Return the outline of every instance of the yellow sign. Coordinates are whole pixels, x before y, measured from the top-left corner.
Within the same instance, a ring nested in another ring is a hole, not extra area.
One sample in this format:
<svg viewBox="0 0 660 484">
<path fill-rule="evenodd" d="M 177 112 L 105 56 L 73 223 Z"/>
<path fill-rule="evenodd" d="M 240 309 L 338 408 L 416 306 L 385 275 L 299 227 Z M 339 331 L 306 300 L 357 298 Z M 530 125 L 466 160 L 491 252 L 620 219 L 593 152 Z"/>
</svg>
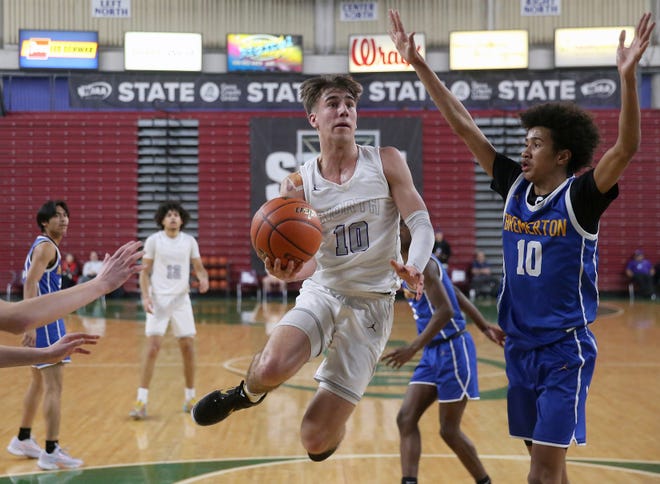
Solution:
<svg viewBox="0 0 660 484">
<path fill-rule="evenodd" d="M 44 60 L 52 58 L 83 59 L 92 59 L 96 58 L 98 46 L 98 42 L 71 41 L 53 40 L 49 38 L 33 38 L 22 41 L 20 56 L 30 60 Z"/>
</svg>

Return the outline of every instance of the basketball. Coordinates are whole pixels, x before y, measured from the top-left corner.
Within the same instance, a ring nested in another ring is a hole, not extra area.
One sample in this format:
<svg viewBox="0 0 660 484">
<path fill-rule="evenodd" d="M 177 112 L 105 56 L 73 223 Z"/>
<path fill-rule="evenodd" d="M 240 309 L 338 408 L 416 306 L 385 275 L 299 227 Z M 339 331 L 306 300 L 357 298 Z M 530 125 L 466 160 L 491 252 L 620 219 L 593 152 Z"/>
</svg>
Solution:
<svg viewBox="0 0 660 484">
<path fill-rule="evenodd" d="M 273 263 L 276 258 L 281 259 L 282 268 L 286 266 L 291 259 L 297 262 L 304 262 L 312 258 L 318 250 L 322 240 L 322 229 L 319 217 L 314 209 L 304 199 L 279 197 L 270 200 L 263 204 L 252 218 L 250 233 L 252 245 L 259 258 L 263 260 L 269 258 Z"/>
</svg>

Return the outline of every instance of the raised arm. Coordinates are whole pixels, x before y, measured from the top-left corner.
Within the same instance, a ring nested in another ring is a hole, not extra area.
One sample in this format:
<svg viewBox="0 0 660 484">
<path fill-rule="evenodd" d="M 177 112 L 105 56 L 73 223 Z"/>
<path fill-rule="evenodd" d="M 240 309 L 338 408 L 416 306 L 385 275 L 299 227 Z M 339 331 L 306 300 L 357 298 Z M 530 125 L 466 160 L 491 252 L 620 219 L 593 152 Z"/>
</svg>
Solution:
<svg viewBox="0 0 660 484">
<path fill-rule="evenodd" d="M 485 171 L 491 176 L 495 153 L 495 149 L 478 127 L 465 107 L 440 80 L 423 58 L 417 49 L 414 39 L 414 32 L 406 33 L 399 14 L 397 10 L 389 10 L 390 28 L 389 34 L 399 53 L 405 61 L 412 65 L 438 109 L 453 130 L 463 141 Z"/>
<path fill-rule="evenodd" d="M 621 107 L 618 126 L 618 136 L 614 145 L 605 152 L 594 171 L 594 178 L 597 186 L 601 193 L 605 193 L 615 185 L 637 151 L 641 140 L 641 133 L 640 122 L 641 116 L 637 90 L 636 72 L 640 59 L 648 46 L 655 22 L 651 21 L 651 13 L 646 13 L 641 18 L 635 30 L 635 36 L 629 48 L 624 47 L 625 37 L 625 31 L 621 30 L 616 56 L 621 88 Z"/>
</svg>

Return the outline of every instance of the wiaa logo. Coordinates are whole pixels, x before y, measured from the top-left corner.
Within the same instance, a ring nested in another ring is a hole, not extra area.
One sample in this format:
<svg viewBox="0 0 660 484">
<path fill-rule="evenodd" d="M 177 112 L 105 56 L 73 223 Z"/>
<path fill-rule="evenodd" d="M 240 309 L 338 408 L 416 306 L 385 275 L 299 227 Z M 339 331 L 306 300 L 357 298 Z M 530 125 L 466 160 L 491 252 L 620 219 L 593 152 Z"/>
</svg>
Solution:
<svg viewBox="0 0 660 484">
<path fill-rule="evenodd" d="M 92 100 L 102 100 L 106 99 L 111 95 L 112 91 L 112 87 L 108 82 L 97 81 L 89 84 L 78 86 L 76 90 L 78 95 L 81 99 Z"/>
<path fill-rule="evenodd" d="M 616 91 L 616 85 L 615 81 L 608 79 L 599 79 L 592 82 L 584 84 L 580 87 L 581 93 L 586 97 L 607 98 L 613 95 Z"/>
</svg>

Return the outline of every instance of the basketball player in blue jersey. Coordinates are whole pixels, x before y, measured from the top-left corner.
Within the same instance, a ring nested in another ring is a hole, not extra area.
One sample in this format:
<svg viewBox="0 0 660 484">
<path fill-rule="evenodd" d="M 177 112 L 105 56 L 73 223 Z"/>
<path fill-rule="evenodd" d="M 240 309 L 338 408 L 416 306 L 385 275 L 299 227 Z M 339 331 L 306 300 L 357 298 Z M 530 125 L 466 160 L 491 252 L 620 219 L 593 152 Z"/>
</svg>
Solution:
<svg viewBox="0 0 660 484">
<path fill-rule="evenodd" d="M 269 393 L 297 373 L 305 363 L 322 354 L 326 356 L 315 376 L 319 386 L 304 415 L 300 430 L 301 441 L 310 458 L 315 461 L 327 459 L 342 441 L 348 420 L 366 390 L 391 332 L 395 294 L 403 278 L 420 297 L 423 290 L 423 270 L 430 256 L 434 239 L 433 230 L 425 204 L 415 187 L 406 161 L 396 148 L 363 146 L 356 144 L 357 105 L 363 87 L 347 75 L 312 77 L 301 84 L 300 93 L 310 125 L 318 131 L 321 152 L 283 180 L 280 195 L 306 199 L 319 215 L 323 230 L 323 239 L 317 255 L 305 264 L 291 262 L 283 268 L 279 259 L 265 261 L 267 271 L 283 281 L 304 280 L 294 308 L 285 314 L 271 334 L 264 348 L 254 356 L 244 383 L 226 392 L 214 391 L 203 398 L 193 407 L 192 416 L 198 424 L 209 425 L 220 421 L 236 410 L 258 404 Z M 407 263 L 403 266 L 399 250 L 399 218 L 404 217 L 412 236 Z"/>
<path fill-rule="evenodd" d="M 106 254 L 101 271 L 95 279 L 55 293 L 40 295 L 36 299 L 11 302 L 0 300 L 0 330 L 15 334 L 21 334 L 29 330 L 43 325 L 50 321 L 60 318 L 106 294 L 115 290 L 125 283 L 130 276 L 140 272 L 142 267 L 138 262 L 143 255 L 141 241 L 133 241 L 123 245 L 111 256 Z M 70 338 L 66 341 L 74 341 Z"/>
<path fill-rule="evenodd" d="M 61 468 L 76 468 L 82 465 L 82 461 L 69 456 L 59 445 L 60 420 L 61 414 L 62 373 L 63 363 L 68 363 L 71 359 L 67 357 L 58 362 L 37 364 L 32 367 L 32 378 L 24 399 L 23 412 L 18 436 L 11 441 L 8 451 L 14 454 L 37 458 L 39 467 L 45 470 L 53 470 Z M 30 248 L 24 264 L 24 300 L 59 291 L 61 287 L 61 257 L 58 246 L 67 231 L 69 222 L 69 211 L 65 202 L 60 200 L 49 200 L 38 210 L 36 221 L 41 231 Z M 62 318 L 25 333 L 23 345 L 40 348 L 49 347 L 62 338 L 67 332 Z M 43 451 L 31 437 L 31 429 L 42 395 L 44 416 L 46 424 L 46 445 Z"/>
<path fill-rule="evenodd" d="M 599 218 L 618 194 L 617 183 L 640 145 L 640 110 L 637 91 L 636 70 L 655 26 L 649 13 L 641 17 L 629 47 L 625 47 L 625 32 L 621 31 L 616 57 L 621 93 L 618 136 L 615 144 L 606 151 L 594 169 L 589 169 L 599 137 L 596 125 L 588 115 L 573 104 L 551 103 L 534 106 L 519 116 L 527 133 L 520 164 L 496 151 L 465 108 L 442 83 L 417 51 L 412 33 L 406 34 L 398 12 L 390 11 L 391 37 L 402 57 L 412 65 L 434 102 L 453 130 L 465 143 L 484 170 L 493 177 L 492 188 L 504 198 L 503 231 L 504 276 L 498 302 L 498 321 L 506 334 L 505 355 L 509 382 L 508 395 L 509 429 L 511 436 L 524 439 L 531 456 L 528 482 L 556 483 L 568 481 L 565 462 L 567 449 L 573 442 L 583 446 L 586 442 L 585 405 L 597 353 L 595 338 L 587 326 L 595 320 L 598 302 L 597 279 L 597 246 Z"/>
<path fill-rule="evenodd" d="M 107 255 L 103 263 L 102 270 L 95 279 L 64 290 L 16 302 L 0 301 L 0 329 L 17 335 L 44 325 L 49 321 L 60 318 L 69 313 L 120 287 L 129 277 L 139 272 L 142 267 L 136 262 L 142 257 L 141 242 L 135 241 L 123 245 L 112 256 Z M 82 345 L 96 343 L 98 336 L 82 333 L 68 333 L 52 345 L 45 348 L 0 346 L 0 367 L 7 367 L 45 363 L 57 363 L 73 353 L 90 353 Z"/>
<path fill-rule="evenodd" d="M 491 482 L 472 442 L 461 430 L 460 425 L 468 400 L 475 400 L 479 398 L 476 350 L 472 337 L 466 328 L 466 322 L 461 312 L 464 307 L 481 331 L 491 340 L 502 346 L 505 335 L 499 327 L 487 323 L 481 314 L 460 291 L 455 291 L 451 281 L 438 258 L 432 255 L 424 270 L 424 293 L 419 300 L 404 286 L 404 293 L 412 310 L 417 327 L 418 335 L 410 344 L 391 350 L 383 356 L 384 363 L 396 369 L 400 368 L 422 348 L 422 356 L 414 371 L 397 418 L 400 437 L 400 454 L 402 477 L 401 484 L 416 484 L 421 453 L 421 437 L 418 424 L 423 414 L 435 401 L 439 401 L 440 434 L 478 484 L 487 484 Z M 401 223 L 400 233 L 402 257 L 406 260 L 411 239 L 408 227 Z"/>
</svg>

